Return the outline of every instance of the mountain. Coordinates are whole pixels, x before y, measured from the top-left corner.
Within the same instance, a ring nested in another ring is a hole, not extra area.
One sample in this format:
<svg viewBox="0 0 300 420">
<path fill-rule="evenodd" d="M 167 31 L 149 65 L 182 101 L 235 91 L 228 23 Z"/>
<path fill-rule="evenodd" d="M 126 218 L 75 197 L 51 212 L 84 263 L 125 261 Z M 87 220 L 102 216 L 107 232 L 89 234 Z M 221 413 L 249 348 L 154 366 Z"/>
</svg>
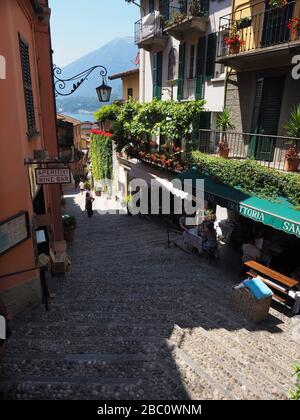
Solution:
<svg viewBox="0 0 300 420">
<path fill-rule="evenodd" d="M 117 38 L 111 41 L 100 48 L 80 58 L 63 68 L 61 76 L 62 79 L 68 79 L 96 65 L 102 65 L 106 67 L 108 71 L 108 76 L 117 73 L 134 68 L 135 66 L 132 62 L 136 58 L 138 51 L 135 45 L 132 37 L 127 37 L 123 38 Z M 78 109 L 82 108 L 80 104 L 88 102 L 91 102 L 90 107 L 94 109 L 94 105 L 96 97 L 96 93 L 95 88 L 102 84 L 102 77 L 100 77 L 100 70 L 96 69 L 82 85 L 70 97 L 58 97 L 57 104 L 59 108 L 72 108 L 73 113 L 76 107 L 76 101 L 79 100 Z M 112 100 L 122 98 L 122 85 L 121 80 L 111 81 L 107 80 L 108 84 L 113 87 L 112 94 Z M 90 110 L 88 106 L 83 109 Z M 69 87 L 71 89 L 72 83 Z M 99 102 L 97 107 L 99 108 Z M 63 110 L 68 111 L 68 109 Z"/>
</svg>

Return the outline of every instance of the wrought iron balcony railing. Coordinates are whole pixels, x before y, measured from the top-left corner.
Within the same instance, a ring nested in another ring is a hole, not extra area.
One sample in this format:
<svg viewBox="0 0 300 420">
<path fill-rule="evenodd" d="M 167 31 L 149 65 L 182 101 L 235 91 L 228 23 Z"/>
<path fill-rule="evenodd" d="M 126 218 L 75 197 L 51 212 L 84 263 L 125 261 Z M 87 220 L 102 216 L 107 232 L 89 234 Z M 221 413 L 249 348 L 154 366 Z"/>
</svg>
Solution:
<svg viewBox="0 0 300 420">
<path fill-rule="evenodd" d="M 288 165 L 287 152 L 291 147 L 295 147 L 295 151 L 300 152 L 300 138 L 296 138 L 250 133 L 224 132 L 216 130 L 200 130 L 198 138 L 193 143 L 193 150 L 198 150 L 204 153 L 217 156 L 223 155 L 220 149 L 220 141 L 227 142 L 228 149 L 225 153 L 229 159 L 235 159 L 239 160 L 250 159 L 254 159 L 263 166 L 279 170 L 288 170 L 287 163 Z M 294 168 L 296 172 L 299 168 L 300 159 Z"/>
<path fill-rule="evenodd" d="M 146 16 L 145 18 L 141 19 L 135 23 L 135 43 L 138 44 L 144 40 L 157 36 L 163 36 L 163 21 L 160 16 L 158 12 L 153 12 Z"/>
<path fill-rule="evenodd" d="M 178 23 L 180 24 L 182 19 L 189 17 L 208 17 L 209 13 L 209 0 L 196 0 L 192 1 L 190 0 L 186 0 L 181 6 L 169 5 L 169 18 L 166 26 L 170 24 Z"/>
<path fill-rule="evenodd" d="M 296 6 L 300 8 L 298 1 L 288 1 L 282 0 L 282 3 L 278 0 L 279 4 L 277 7 L 273 7 L 267 2 L 249 2 L 247 6 L 235 9 L 232 14 L 220 17 L 219 30 L 222 35 L 219 39 L 218 57 L 225 57 L 229 55 L 242 53 L 291 42 L 295 41 L 299 39 L 299 31 L 293 31 L 289 24 L 290 19 L 295 16 Z"/>
</svg>

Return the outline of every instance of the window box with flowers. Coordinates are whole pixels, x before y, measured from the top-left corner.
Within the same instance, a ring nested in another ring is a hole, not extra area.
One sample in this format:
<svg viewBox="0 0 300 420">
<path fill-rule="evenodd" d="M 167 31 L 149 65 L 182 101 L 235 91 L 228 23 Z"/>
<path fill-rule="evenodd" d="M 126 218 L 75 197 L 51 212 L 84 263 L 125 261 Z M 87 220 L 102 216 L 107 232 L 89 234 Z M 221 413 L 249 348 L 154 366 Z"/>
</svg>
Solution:
<svg viewBox="0 0 300 420">
<path fill-rule="evenodd" d="M 269 7 L 273 8 L 282 7 L 288 5 L 288 1 L 286 0 L 269 0 Z"/>
<path fill-rule="evenodd" d="M 235 33 L 232 34 L 225 38 L 225 42 L 229 49 L 229 54 L 238 54 L 240 51 L 241 46 L 245 44 L 245 41 L 241 39 L 239 34 Z"/>
</svg>

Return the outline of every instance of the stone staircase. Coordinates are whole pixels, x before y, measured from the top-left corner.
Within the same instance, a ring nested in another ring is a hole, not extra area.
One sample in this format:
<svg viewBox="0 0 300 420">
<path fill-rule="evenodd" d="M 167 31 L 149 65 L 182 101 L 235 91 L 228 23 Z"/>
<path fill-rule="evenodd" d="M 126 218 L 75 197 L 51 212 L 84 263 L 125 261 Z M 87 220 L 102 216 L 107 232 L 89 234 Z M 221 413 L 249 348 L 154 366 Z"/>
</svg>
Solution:
<svg viewBox="0 0 300 420">
<path fill-rule="evenodd" d="M 57 295 L 50 305 L 51 311 L 46 313 L 43 307 L 32 308 L 12 324 L 14 333 L 8 347 L 7 354 L 0 366 L 0 393 L 3 399 L 91 399 L 95 400 L 192 399 L 287 399 L 289 391 L 295 385 L 291 376 L 293 363 L 300 360 L 299 342 L 293 341 L 292 332 L 295 322 L 277 307 L 273 306 L 268 320 L 259 325 L 249 322 L 230 309 L 228 303 L 231 286 L 239 279 L 233 278 L 230 269 L 224 272 L 224 267 L 207 262 L 176 248 L 166 249 L 166 232 L 161 226 L 142 219 L 123 216 L 100 216 L 90 221 L 71 203 L 70 208 L 79 221 L 77 240 L 71 247 L 72 270 L 67 280 L 55 279 L 51 289 Z"/>
</svg>

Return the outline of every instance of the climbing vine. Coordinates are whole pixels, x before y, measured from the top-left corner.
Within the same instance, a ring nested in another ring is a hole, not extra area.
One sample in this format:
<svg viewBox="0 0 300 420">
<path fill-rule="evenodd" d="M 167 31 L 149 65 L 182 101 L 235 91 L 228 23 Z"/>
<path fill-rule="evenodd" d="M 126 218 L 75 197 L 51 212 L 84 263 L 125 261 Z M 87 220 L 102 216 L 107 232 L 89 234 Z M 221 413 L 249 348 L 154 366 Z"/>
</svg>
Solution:
<svg viewBox="0 0 300 420">
<path fill-rule="evenodd" d="M 90 157 L 92 165 L 92 171 L 93 177 L 95 181 L 99 181 L 105 179 L 111 179 L 112 175 L 112 140 L 110 136 L 103 134 L 92 134 L 91 137 Z"/>
<path fill-rule="evenodd" d="M 210 156 L 195 150 L 192 154 L 193 163 L 199 167 L 200 171 L 207 174 L 217 182 L 221 182 L 228 185 L 239 188 L 246 193 L 251 193 L 264 198 L 275 200 L 279 197 L 284 197 L 297 208 L 300 208 L 300 179 L 299 175 L 290 173 L 285 173 L 263 167 L 258 163 L 252 160 L 238 161 L 222 159 L 218 157 Z"/>
</svg>

